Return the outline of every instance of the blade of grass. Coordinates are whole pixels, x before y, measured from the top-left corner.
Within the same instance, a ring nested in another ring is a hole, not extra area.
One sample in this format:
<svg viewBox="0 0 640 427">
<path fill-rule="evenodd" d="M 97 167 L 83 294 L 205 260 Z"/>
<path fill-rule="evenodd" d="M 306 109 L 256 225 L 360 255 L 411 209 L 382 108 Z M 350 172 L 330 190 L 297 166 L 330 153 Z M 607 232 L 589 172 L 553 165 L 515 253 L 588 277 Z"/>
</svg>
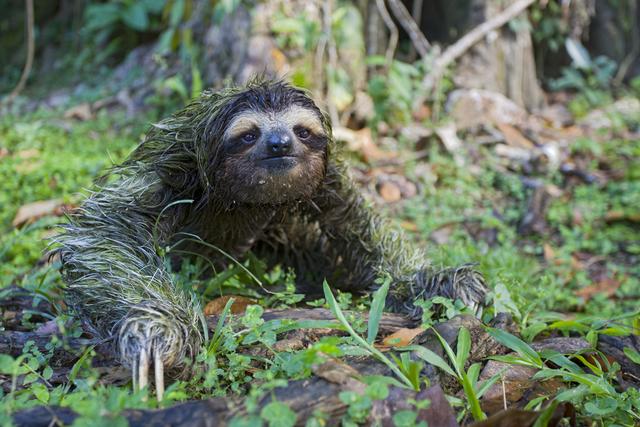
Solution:
<svg viewBox="0 0 640 427">
<path fill-rule="evenodd" d="M 369 313 L 367 340 L 368 344 L 373 344 L 377 335 L 379 328 L 379 324 L 383 311 L 390 284 L 390 278 L 386 278 L 381 287 L 375 291 Z"/>
<path fill-rule="evenodd" d="M 514 351 L 527 360 L 534 366 L 541 369 L 545 366 L 539 354 L 525 342 L 513 335 L 500 329 L 492 328 L 487 328 L 487 332 L 500 343 Z"/>
<path fill-rule="evenodd" d="M 405 376 L 395 364 L 355 332 L 347 320 L 340 308 L 334 296 L 329 287 L 328 283 L 324 280 L 323 289 L 325 298 L 332 312 L 344 327 L 349 334 L 354 338 L 357 343 L 367 350 L 375 357 L 391 369 L 398 378 L 410 389 L 414 389 L 413 385 L 409 379 Z"/>
</svg>

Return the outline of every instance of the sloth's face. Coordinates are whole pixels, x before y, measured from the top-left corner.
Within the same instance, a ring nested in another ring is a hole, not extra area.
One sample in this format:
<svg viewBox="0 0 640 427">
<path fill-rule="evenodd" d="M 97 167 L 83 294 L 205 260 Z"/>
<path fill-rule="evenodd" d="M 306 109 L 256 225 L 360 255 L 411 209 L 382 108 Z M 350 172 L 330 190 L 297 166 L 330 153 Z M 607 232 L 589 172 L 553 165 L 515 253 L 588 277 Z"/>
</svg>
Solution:
<svg viewBox="0 0 640 427">
<path fill-rule="evenodd" d="M 328 138 L 317 111 L 295 105 L 279 111 L 244 111 L 233 117 L 225 131 L 223 139 L 224 161 L 217 177 L 218 184 L 225 187 L 226 197 L 238 202 L 260 204 L 279 204 L 312 196 L 321 183 L 324 177 Z"/>
</svg>

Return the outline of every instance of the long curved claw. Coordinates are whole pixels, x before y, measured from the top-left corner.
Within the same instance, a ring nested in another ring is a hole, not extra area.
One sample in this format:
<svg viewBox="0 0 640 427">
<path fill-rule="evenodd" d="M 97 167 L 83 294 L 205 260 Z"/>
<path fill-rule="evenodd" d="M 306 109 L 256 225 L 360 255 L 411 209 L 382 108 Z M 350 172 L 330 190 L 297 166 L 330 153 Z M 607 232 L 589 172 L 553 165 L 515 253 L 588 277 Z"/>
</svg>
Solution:
<svg viewBox="0 0 640 427">
<path fill-rule="evenodd" d="M 155 385 L 157 400 L 162 401 L 165 389 L 164 382 L 164 365 L 161 353 L 154 349 L 140 351 L 138 358 L 132 363 L 132 376 L 133 390 L 136 392 L 145 388 L 149 385 L 149 371 L 151 362 L 150 357 L 152 353 L 153 359 Z"/>
<path fill-rule="evenodd" d="M 148 383 L 149 367 L 150 363 L 149 358 L 149 352 L 145 350 L 140 352 L 139 360 L 138 373 L 138 379 L 139 391 L 147 387 Z"/>
<path fill-rule="evenodd" d="M 161 356 L 158 351 L 154 351 L 154 365 L 155 381 L 155 385 L 157 400 L 160 401 L 163 399 L 164 389 L 164 368 Z"/>
</svg>

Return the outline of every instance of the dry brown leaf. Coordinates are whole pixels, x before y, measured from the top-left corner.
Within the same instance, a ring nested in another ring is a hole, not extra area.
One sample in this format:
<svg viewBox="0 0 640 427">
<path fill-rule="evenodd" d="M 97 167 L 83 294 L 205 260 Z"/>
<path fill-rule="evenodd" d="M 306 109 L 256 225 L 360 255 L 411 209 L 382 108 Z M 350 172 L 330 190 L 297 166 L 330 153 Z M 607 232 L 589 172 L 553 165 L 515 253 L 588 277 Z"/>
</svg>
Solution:
<svg viewBox="0 0 640 427">
<path fill-rule="evenodd" d="M 429 238 L 439 245 L 447 244 L 449 241 L 452 234 L 456 227 L 456 224 L 451 223 L 447 223 L 442 225 L 430 233 Z"/>
<path fill-rule="evenodd" d="M 93 114 L 91 110 L 91 107 L 89 103 L 81 103 L 65 111 L 64 116 L 65 119 L 75 119 L 80 121 L 84 121 L 89 120 L 93 118 Z"/>
<path fill-rule="evenodd" d="M 63 205 L 61 199 L 51 199 L 53 200 L 40 201 L 27 204 L 20 207 L 11 224 L 15 227 L 19 227 L 32 222 L 42 217 L 52 215 L 59 215 L 63 213 L 62 209 Z"/>
<path fill-rule="evenodd" d="M 40 153 L 40 151 L 36 149 L 25 149 L 27 150 L 22 150 L 15 153 L 15 157 L 21 159 L 29 159 L 37 157 L 39 157 Z"/>
<path fill-rule="evenodd" d="M 606 277 L 592 285 L 583 288 L 576 291 L 574 295 L 584 298 L 585 302 L 594 296 L 598 294 L 603 294 L 607 297 L 610 297 L 614 295 L 620 286 L 622 282 L 612 278 Z"/>
<path fill-rule="evenodd" d="M 380 184 L 378 191 L 382 198 L 387 202 L 396 202 L 401 200 L 402 196 L 401 191 L 398 186 L 391 182 L 386 181 Z"/>
<path fill-rule="evenodd" d="M 420 334 L 426 330 L 423 328 L 401 328 L 392 334 L 384 338 L 382 342 L 382 347 L 402 347 L 410 345 L 413 339 Z"/>
<path fill-rule="evenodd" d="M 505 140 L 509 145 L 521 148 L 528 149 L 532 149 L 536 146 L 527 138 L 515 127 L 506 123 L 499 123 L 496 125 L 505 138 Z"/>
<path fill-rule="evenodd" d="M 556 255 L 555 257 L 555 252 L 551 245 L 547 243 L 544 243 L 543 248 L 543 254 L 544 258 L 547 263 L 552 263 L 550 262 L 555 261 Z"/>
<path fill-rule="evenodd" d="M 374 143 L 370 129 L 366 128 L 356 131 L 343 127 L 338 127 L 333 130 L 333 134 L 336 140 L 346 142 L 349 150 L 352 151 L 359 152 L 367 163 L 368 162 L 379 160 L 387 160 L 396 157 L 396 153 L 387 152 L 382 150 Z"/>
<path fill-rule="evenodd" d="M 0 147 L 0 159 L 8 156 L 9 154 L 9 150 L 4 147 Z"/>
<path fill-rule="evenodd" d="M 417 232 L 418 231 L 418 227 L 415 223 L 410 221 L 405 220 L 400 223 L 400 226 L 405 230 L 413 232 Z"/>
<path fill-rule="evenodd" d="M 271 50 L 270 55 L 271 53 L 271 59 L 274 67 L 278 74 L 279 75 L 284 75 L 282 74 L 289 70 L 289 66 L 288 61 L 286 56 L 281 50 L 274 46 Z"/>
<path fill-rule="evenodd" d="M 226 295 L 212 300 L 207 303 L 204 309 L 204 314 L 208 316 L 221 314 L 228 301 L 233 297 L 234 301 L 229 311 L 234 314 L 241 314 L 245 312 L 246 307 L 258 303 L 254 300 L 243 296 Z"/>
<path fill-rule="evenodd" d="M 624 221 L 635 222 L 640 222 L 640 213 L 628 213 L 621 211 L 610 211 L 605 214 L 605 221 L 608 222 Z"/>
<path fill-rule="evenodd" d="M 430 107 L 424 104 L 421 104 L 417 109 L 413 111 L 412 115 L 415 120 L 421 122 L 427 120 L 431 117 L 432 112 Z"/>
</svg>

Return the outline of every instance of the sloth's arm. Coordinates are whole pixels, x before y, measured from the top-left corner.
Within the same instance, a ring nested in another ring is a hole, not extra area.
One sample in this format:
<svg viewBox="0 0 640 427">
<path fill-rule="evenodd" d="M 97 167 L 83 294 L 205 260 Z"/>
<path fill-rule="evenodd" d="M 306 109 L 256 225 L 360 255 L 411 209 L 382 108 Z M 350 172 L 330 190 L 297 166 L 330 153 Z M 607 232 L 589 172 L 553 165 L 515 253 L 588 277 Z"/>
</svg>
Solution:
<svg viewBox="0 0 640 427">
<path fill-rule="evenodd" d="M 197 301 L 173 285 L 161 254 L 162 247 L 184 216 L 185 207 L 178 205 L 162 210 L 171 200 L 170 193 L 164 188 L 154 173 L 141 174 L 134 172 L 121 174 L 117 181 L 107 184 L 88 198 L 78 212 L 72 215 L 63 233 L 57 239 L 62 265 L 61 270 L 67 284 L 67 300 L 83 319 L 102 339 L 111 339 L 122 363 L 133 368 L 134 385 L 138 376 L 140 388 L 145 385 L 149 361 L 154 361 L 157 377 L 163 366 L 180 369 L 185 359 L 195 355 L 202 341 L 202 329 Z"/>
<path fill-rule="evenodd" d="M 471 267 L 467 265 L 455 268 L 435 269 L 430 266 L 424 252 L 415 247 L 398 228 L 376 213 L 347 175 L 343 165 L 329 165 L 325 190 L 317 200 L 317 204 L 321 211 L 320 224 L 333 252 L 337 252 L 341 264 L 338 268 L 338 274 L 350 275 L 348 288 L 365 290 L 376 288 L 375 279 L 383 275 L 391 275 L 392 283 L 386 305 L 393 311 L 416 312 L 413 302 L 416 298 L 426 298 L 438 295 L 461 300 L 467 305 L 475 309 L 483 302 L 486 290 L 482 276 Z"/>
</svg>

